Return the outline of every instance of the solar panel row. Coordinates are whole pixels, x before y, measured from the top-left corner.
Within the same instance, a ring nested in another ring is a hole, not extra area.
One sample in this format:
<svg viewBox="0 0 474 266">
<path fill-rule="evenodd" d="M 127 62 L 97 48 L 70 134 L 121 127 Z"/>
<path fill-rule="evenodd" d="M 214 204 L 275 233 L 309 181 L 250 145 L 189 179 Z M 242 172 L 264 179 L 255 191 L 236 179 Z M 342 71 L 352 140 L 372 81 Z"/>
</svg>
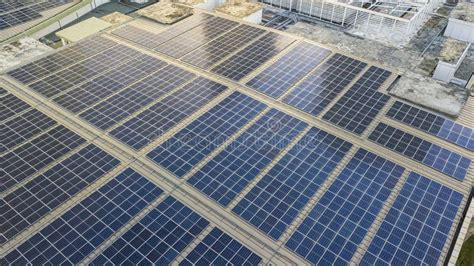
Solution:
<svg viewBox="0 0 474 266">
<path fill-rule="evenodd" d="M 286 243 L 286 246 L 315 264 L 330 264 L 343 265 L 348 264 L 368 231 L 389 195 L 403 173 L 404 168 L 386 159 L 362 149 L 360 149 L 337 177 L 315 206 Z"/>
<path fill-rule="evenodd" d="M 4 243 L 37 221 L 49 212 L 68 200 L 87 186 L 95 181 L 119 164 L 119 161 L 94 145 L 90 144 L 76 153 L 67 158 L 44 173 L 28 182 L 23 186 L 15 190 L 0 200 L 0 208 L 3 214 L 0 220 L 0 225 L 2 229 L 0 233 L 0 243 Z"/>
<path fill-rule="evenodd" d="M 335 104 L 323 117 L 323 119 L 328 121 L 351 132 L 359 135 L 363 133 L 390 98 L 389 96 L 377 91 L 380 87 L 391 74 L 391 72 L 377 67 L 372 66 Z"/>
<path fill-rule="evenodd" d="M 339 54 L 337 54 L 332 56 L 329 60 L 322 64 L 317 70 L 313 72 L 305 79 L 284 98 L 283 102 L 303 111 L 316 116 L 356 77 L 365 67 L 367 64 L 358 60 Z"/>
<path fill-rule="evenodd" d="M 248 129 L 244 132 L 234 141 L 212 159 L 190 178 L 186 181 L 202 192 L 222 205 L 226 206 L 258 175 L 260 171 L 272 161 L 297 135 L 303 131 L 307 124 L 301 121 L 275 109 L 271 109 Z"/>
<path fill-rule="evenodd" d="M 297 216 L 299 212 L 308 202 L 349 150 L 353 145 L 317 128 L 311 128 L 309 132 L 280 160 L 271 169 L 241 201 L 233 208 L 233 212 L 252 224 L 273 238 L 278 239 Z"/>
<path fill-rule="evenodd" d="M 158 164 L 164 167 L 178 176 L 182 177 L 198 163 L 245 125 L 264 109 L 266 105 L 255 100 L 239 92 L 235 92 L 212 108 L 164 143 L 157 147 L 147 154 L 148 157 Z"/>
<path fill-rule="evenodd" d="M 433 168 L 447 175 L 462 181 L 465 177 L 468 169 L 471 163 L 471 159 L 463 156 L 430 142 L 380 122 L 376 129 L 370 134 L 369 139 L 387 148 L 395 151 L 423 164 Z"/>
<path fill-rule="evenodd" d="M 448 119 L 435 114 L 401 102 L 400 101 L 396 101 L 387 113 L 387 116 L 428 133 L 460 146 L 474 152 L 474 129 L 467 127 Z"/>
<path fill-rule="evenodd" d="M 289 89 L 306 75 L 325 59 L 325 58 L 331 54 L 330 50 L 325 49 L 318 46 L 303 42 L 298 45 L 259 74 L 245 84 L 250 87 L 266 94 L 272 97 L 277 98 Z"/>
<path fill-rule="evenodd" d="M 416 173 L 411 172 L 407 180 L 377 232 L 361 261 L 361 265 L 393 265 L 397 264 L 422 265 L 432 265 L 439 264 L 439 259 L 447 240 L 463 197 L 461 193 L 447 187 Z"/>
<path fill-rule="evenodd" d="M 0 5 L 0 14 L 2 14 L 8 12 L 8 11 L 23 7 L 26 4 L 19 2 L 1 2 Z"/>
<path fill-rule="evenodd" d="M 1 97 L 0 102 L 0 120 L 2 123 L 6 121 L 4 120 L 10 119 L 23 112 L 30 109 L 30 107 L 28 104 L 12 94 L 8 94 L 5 89 L 3 97 Z"/>
</svg>

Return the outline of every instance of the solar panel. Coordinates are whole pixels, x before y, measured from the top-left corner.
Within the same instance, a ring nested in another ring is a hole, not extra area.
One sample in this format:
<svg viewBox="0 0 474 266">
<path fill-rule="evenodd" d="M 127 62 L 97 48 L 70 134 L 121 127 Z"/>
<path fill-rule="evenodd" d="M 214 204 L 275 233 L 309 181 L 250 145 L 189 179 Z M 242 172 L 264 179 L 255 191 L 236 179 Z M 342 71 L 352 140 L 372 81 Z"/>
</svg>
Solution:
<svg viewBox="0 0 474 266">
<path fill-rule="evenodd" d="M 0 244 L 12 239 L 17 234 L 66 201 L 90 184 L 94 182 L 110 170 L 119 164 L 118 160 L 95 146 L 91 144 L 51 168 L 51 169 L 10 193 L 0 200 L 0 207 L 4 216 L 1 221 L 2 231 L 0 235 Z"/>
<path fill-rule="evenodd" d="M 2 14 L 15 9 L 20 8 L 26 5 L 24 4 L 26 3 L 16 2 L 1 2 L 0 5 L 0 13 L 2 13 Z"/>
<path fill-rule="evenodd" d="M 127 117 L 163 95 L 173 90 L 195 77 L 192 73 L 171 65 L 168 65 L 154 74 L 138 82 L 107 99 L 81 113 L 80 116 L 99 128 L 104 130 L 116 125 Z"/>
<path fill-rule="evenodd" d="M 213 81 L 200 77 L 195 79 L 180 89 L 131 119 L 127 121 L 122 125 L 111 131 L 111 135 L 115 137 L 131 147 L 138 150 L 142 148 L 156 139 L 162 134 L 199 109 L 223 92 L 228 88 Z"/>
<path fill-rule="evenodd" d="M 47 130 L 58 123 L 39 111 L 35 109 L 30 109 L 30 110 L 10 120 L 6 121 L 3 127 L 3 132 L 1 144 L 0 148 L 0 152 L 3 152 L 9 149 L 19 145 L 23 143 L 29 139 Z"/>
<path fill-rule="evenodd" d="M 43 16 L 31 8 L 29 7 L 23 7 L 25 8 L 18 9 L 8 13 L 0 15 L 0 30 L 4 30 L 4 29 L 24 23 L 30 21 L 37 19 L 42 17 Z"/>
<path fill-rule="evenodd" d="M 191 52 L 182 58 L 183 61 L 193 65 L 204 69 L 208 69 L 232 53 L 246 46 L 260 35 L 265 34 L 265 30 L 246 25 L 240 25 L 240 26 L 200 47 Z"/>
<path fill-rule="evenodd" d="M 6 120 L 12 117 L 25 111 L 30 109 L 30 106 L 26 103 L 17 97 L 12 94 L 8 94 L 1 98 L 0 103 L 0 121 L 4 122 Z"/>
<path fill-rule="evenodd" d="M 151 49 L 156 47 L 161 44 L 174 38 L 214 17 L 210 15 L 201 13 L 202 14 L 195 14 L 190 18 L 177 24 L 172 26 L 168 29 L 164 31 L 157 34 L 138 28 L 133 26 L 127 25 L 112 32 L 113 34 L 146 47 Z"/>
<path fill-rule="evenodd" d="M 179 265 L 259 265 L 262 260 L 262 258 L 218 228 L 214 228 L 190 253 Z"/>
<path fill-rule="evenodd" d="M 464 178 L 471 163 L 470 159 L 435 144 L 412 135 L 401 130 L 382 123 L 380 123 L 374 131 L 370 134 L 369 139 L 387 148 L 397 152 L 423 164 L 433 168 L 447 175 L 462 181 Z"/>
<path fill-rule="evenodd" d="M 364 69 L 367 64 L 358 60 L 340 54 L 336 54 L 323 64 L 315 71 L 311 73 L 308 77 L 288 94 L 282 101 L 296 108 L 313 115 L 318 115 L 344 88 Z"/>
<path fill-rule="evenodd" d="M 401 102 L 400 101 L 396 101 L 387 113 L 387 116 L 395 120 L 399 121 L 433 135 L 472 151 L 474 151 L 474 129 L 467 127 L 448 119 L 435 114 Z"/>
<path fill-rule="evenodd" d="M 0 164 L 2 171 L 2 175 L 0 178 L 0 192 L 4 192 L 5 190 L 29 177 L 39 170 L 49 165 L 54 161 L 86 141 L 78 135 L 61 125 L 46 132 L 38 137 L 11 151 L 2 156 L 2 161 Z"/>
<path fill-rule="evenodd" d="M 8 94 L 8 91 L 5 89 L 1 87 L 0 88 L 0 97 L 4 96 L 4 95 Z"/>
<path fill-rule="evenodd" d="M 175 58 L 179 58 L 213 39 L 239 25 L 239 23 L 234 21 L 229 20 L 217 17 L 213 17 L 215 18 L 207 20 L 198 26 L 162 44 L 155 49 L 154 50 Z"/>
<path fill-rule="evenodd" d="M 317 128 L 312 128 L 257 184 L 233 209 L 234 213 L 255 226 L 276 240 L 282 235 L 297 216 L 299 212 L 307 203 L 353 145 Z"/>
<path fill-rule="evenodd" d="M 398 264 L 419 265 L 438 265 L 440 257 L 447 240 L 462 199 L 463 195 L 454 190 L 418 174 L 412 171 L 403 187 L 377 232 L 361 261 L 361 265 L 394 265 Z"/>
<path fill-rule="evenodd" d="M 300 80 L 329 55 L 332 53 L 329 50 L 304 42 L 299 44 L 289 52 L 275 62 L 255 77 L 246 83 L 246 85 L 256 90 L 266 94 L 272 97 L 277 98 L 290 88 Z"/>
<path fill-rule="evenodd" d="M 77 264 L 102 243 L 117 230 L 128 222 L 137 214 L 161 194 L 162 190 L 132 169 L 128 168 L 48 225 L 17 248 L 9 253 L 0 261 L 2 265 L 7 264 L 11 265 L 30 264 L 36 265 L 49 264 L 57 265 L 62 264 Z"/>
<path fill-rule="evenodd" d="M 161 145 L 157 147 L 146 155 L 158 164 L 164 167 L 175 174 L 179 177 L 183 177 L 188 171 L 236 132 L 245 125 L 267 106 L 239 92 L 235 92 L 207 112 L 192 122 L 192 123 Z"/>
<path fill-rule="evenodd" d="M 81 42 L 60 51 L 54 54 L 45 57 L 10 71 L 7 74 L 17 80 L 25 84 L 33 82 L 53 73 L 61 68 L 65 68 L 72 64 L 110 48 L 117 44 L 117 43 L 109 39 L 98 36 L 99 37 L 88 38 L 87 42 Z M 57 61 L 58 57 L 62 58 L 62 61 Z"/>
<path fill-rule="evenodd" d="M 362 134 L 385 105 L 390 98 L 391 97 L 377 91 L 379 88 L 391 74 L 391 72 L 372 66 L 336 103 L 323 117 L 323 119 L 358 135 Z"/>
<path fill-rule="evenodd" d="M 227 206 L 245 187 L 249 182 L 257 176 L 262 169 L 266 166 L 305 128 L 307 124 L 301 121 L 275 109 L 272 109 L 267 113 L 216 156 L 213 158 L 189 179 L 188 183 L 192 185 L 199 190 L 222 205 Z"/>
<path fill-rule="evenodd" d="M 135 59 L 110 71 L 98 76 L 92 80 L 75 89 L 66 92 L 53 99 L 54 101 L 68 110 L 74 113 L 82 111 L 139 80 L 143 78 L 160 68 L 162 62 L 148 56 L 143 55 Z"/>
<path fill-rule="evenodd" d="M 208 226 L 209 222 L 174 198 L 170 196 L 166 199 L 99 255 L 92 263 L 93 265 L 116 264 L 144 265 L 142 264 L 168 265 L 175 259 L 180 252 Z"/>
<path fill-rule="evenodd" d="M 215 67 L 210 71 L 236 81 L 238 81 L 261 65 L 284 49 L 293 42 L 296 40 L 286 36 L 271 32 L 269 32 L 259 39 Z"/>
<path fill-rule="evenodd" d="M 287 247 L 305 258 L 313 264 L 327 264 L 344 265 L 348 264 L 388 197 L 404 171 L 404 168 L 392 162 L 360 148 L 352 159 L 337 177 L 315 206 L 286 243 Z"/>
</svg>

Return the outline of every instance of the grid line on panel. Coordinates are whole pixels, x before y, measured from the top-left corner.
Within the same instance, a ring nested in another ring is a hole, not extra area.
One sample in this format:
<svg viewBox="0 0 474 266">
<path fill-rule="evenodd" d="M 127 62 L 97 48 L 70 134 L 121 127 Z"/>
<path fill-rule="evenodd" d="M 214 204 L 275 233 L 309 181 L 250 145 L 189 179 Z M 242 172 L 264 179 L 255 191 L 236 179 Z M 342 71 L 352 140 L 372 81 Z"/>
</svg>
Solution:
<svg viewBox="0 0 474 266">
<path fill-rule="evenodd" d="M 140 265 L 145 264 L 168 265 L 208 226 L 209 222 L 191 209 L 187 207 L 173 197 L 169 196 L 136 224 L 132 227 L 100 254 L 96 258 L 91 264 L 96 265 L 111 264 L 135 264 Z"/>
<path fill-rule="evenodd" d="M 122 172 L 48 225 L 14 250 L 9 253 L 1 260 L 1 264 L 31 264 L 35 265 L 46 264 L 77 264 L 121 227 L 127 223 L 137 214 L 160 195 L 163 191 L 145 178 L 128 167 Z"/>
<path fill-rule="evenodd" d="M 208 103 L 227 89 L 225 86 L 202 77 L 198 77 L 183 87 L 124 123 L 110 132 L 111 135 L 133 148 L 139 150 L 159 137 L 165 132 Z"/>
<path fill-rule="evenodd" d="M 267 31 L 247 25 L 240 25 L 235 29 L 196 49 L 183 57 L 182 60 L 185 62 L 203 69 L 208 69 L 232 53 L 246 46 L 261 35 Z"/>
<path fill-rule="evenodd" d="M 404 171 L 404 168 L 392 162 L 360 148 L 347 165 L 336 178 L 311 211 L 289 239 L 286 244 L 287 247 L 305 258 L 313 264 L 348 264 L 372 224 Z"/>
<path fill-rule="evenodd" d="M 8 121 L 3 125 L 4 129 L 3 136 L 1 141 L 0 152 L 4 152 L 27 141 L 29 139 L 39 134 L 56 125 L 57 125 L 57 122 L 41 112 L 35 109 L 30 109 L 30 110 Z"/>
<path fill-rule="evenodd" d="M 214 17 L 213 19 L 206 20 L 201 24 L 194 28 L 162 44 L 156 48 L 154 50 L 167 55 L 175 58 L 179 58 L 188 53 L 208 42 L 238 25 L 239 23 L 234 21 L 218 17 Z"/>
<path fill-rule="evenodd" d="M 275 109 L 272 109 L 206 164 L 197 172 L 187 180 L 187 182 L 223 206 L 227 206 L 245 187 L 248 183 L 258 175 L 260 171 L 272 161 L 297 135 L 303 131 L 307 124 L 301 121 Z"/>
<path fill-rule="evenodd" d="M 49 212 L 68 200 L 87 186 L 95 181 L 119 164 L 119 161 L 94 145 L 90 144 L 53 167 L 49 170 L 14 191 L 0 200 L 0 208 L 4 214 L 0 219 L 0 225 L 3 229 L 0 235 L 0 243 L 4 243 L 11 239 L 17 234 L 33 224 Z"/>
<path fill-rule="evenodd" d="M 444 148 L 438 145 L 420 138 L 396 128 L 380 122 L 369 137 L 369 140 L 396 152 L 425 165 L 433 168 L 447 175 L 455 178 L 461 181 L 464 180 L 472 160 L 468 158 Z"/>
<path fill-rule="evenodd" d="M 246 85 L 256 90 L 264 93 L 272 97 L 277 98 L 283 94 L 307 74 L 324 60 L 327 56 L 331 54 L 330 50 L 325 49 L 318 46 L 303 42 L 298 45 L 259 74 L 246 83 Z"/>
<path fill-rule="evenodd" d="M 30 109 L 30 105 L 29 105 L 25 102 L 14 95 L 12 94 L 6 94 L 5 96 L 1 98 L 0 103 L 0 121 L 3 122 L 8 119 L 18 114 Z"/>
<path fill-rule="evenodd" d="M 259 39 L 215 67 L 211 69 L 211 72 L 233 80 L 238 81 L 284 49 L 296 40 L 286 36 L 271 32 L 269 32 Z"/>
<path fill-rule="evenodd" d="M 377 91 L 380 87 L 387 79 L 391 74 L 391 72 L 377 67 L 372 66 L 335 104 L 328 112 L 324 114 L 323 119 L 358 135 L 363 133 L 389 100 L 390 96 L 384 94 Z"/>
<path fill-rule="evenodd" d="M 460 146 L 474 152 L 474 129 L 462 125 L 451 120 L 421 109 L 411 105 L 396 101 L 387 113 L 387 116 L 393 119 L 401 122 L 442 139 Z"/>
<path fill-rule="evenodd" d="M 2 157 L 2 161 L 0 164 L 2 175 L 0 178 L 0 193 L 19 183 L 39 170 L 45 167 L 67 153 L 85 142 L 83 138 L 61 125 L 54 128 L 23 145 L 13 150 L 11 150 Z"/>
<path fill-rule="evenodd" d="M 326 179 L 353 145 L 317 128 L 311 128 L 309 132 L 279 161 L 233 209 L 234 213 L 264 232 L 277 241 L 282 235 Z"/>
<path fill-rule="evenodd" d="M 463 198 L 462 194 L 430 179 L 416 173 L 411 172 L 395 201 L 362 258 L 361 265 L 385 265 L 402 264 L 419 265 L 423 264 L 430 265 L 438 264 L 444 247 Z"/>
<path fill-rule="evenodd" d="M 336 54 L 331 57 L 316 70 L 307 77 L 296 87 L 292 89 L 286 97 L 284 97 L 283 102 L 289 105 L 308 113 L 316 116 L 356 77 L 366 66 L 367 64 L 358 60 L 340 54 Z"/>
<path fill-rule="evenodd" d="M 168 65 L 153 74 L 147 77 L 94 106 L 81 113 L 80 116 L 100 129 L 105 130 L 114 126 L 142 108 L 194 78 L 195 75 L 187 71 L 172 65 Z"/>
<path fill-rule="evenodd" d="M 235 92 L 195 120 L 168 140 L 148 153 L 147 157 L 151 159 L 156 163 L 164 167 L 179 177 L 183 177 L 187 173 L 214 150 L 225 142 L 228 138 L 239 130 L 266 108 L 266 105 L 255 100 L 239 92 Z"/>
<path fill-rule="evenodd" d="M 179 265 L 258 265 L 262 260 L 262 258 L 224 232 L 218 228 L 215 227 L 190 253 Z"/>
</svg>

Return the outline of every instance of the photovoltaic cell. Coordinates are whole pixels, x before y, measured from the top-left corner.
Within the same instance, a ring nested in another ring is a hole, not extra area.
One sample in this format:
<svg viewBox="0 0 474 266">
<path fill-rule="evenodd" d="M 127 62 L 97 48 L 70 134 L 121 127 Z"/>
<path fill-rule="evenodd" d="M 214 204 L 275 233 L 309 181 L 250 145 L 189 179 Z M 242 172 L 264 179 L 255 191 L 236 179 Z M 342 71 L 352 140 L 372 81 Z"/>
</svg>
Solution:
<svg viewBox="0 0 474 266">
<path fill-rule="evenodd" d="M 162 190 L 132 169 L 128 168 L 54 221 L 17 248 L 8 254 L 0 261 L 1 265 L 25 265 L 30 264 L 37 265 L 50 264 L 54 265 L 65 264 L 77 264 L 108 238 L 117 230 L 128 222 L 137 214 L 161 194 Z"/>
<path fill-rule="evenodd" d="M 218 228 L 214 228 L 190 253 L 179 265 L 259 265 L 262 260 L 262 258 Z"/>
<path fill-rule="evenodd" d="M 96 126 L 103 130 L 107 129 L 115 125 L 133 113 L 137 111 L 146 105 L 152 102 L 164 94 L 169 92 L 195 77 L 195 75 L 187 71 L 171 65 L 167 66 L 155 73 L 123 90 L 109 98 L 90 108 L 81 113 L 80 116 Z"/>
<path fill-rule="evenodd" d="M 4 122 L 5 120 L 22 112 L 26 110 L 30 109 L 30 106 L 25 102 L 18 98 L 12 94 L 8 94 L 6 95 L 0 99 L 0 121 Z"/>
<path fill-rule="evenodd" d="M 154 50 L 165 54 L 175 58 L 179 58 L 188 53 L 199 47 L 240 24 L 237 22 L 217 17 L 213 18 L 205 21 L 198 26 L 174 38 L 169 41 L 162 44 L 155 49 Z"/>
<path fill-rule="evenodd" d="M 361 261 L 361 265 L 394 265 L 398 264 L 409 265 L 432 265 L 441 264 L 440 257 L 462 201 L 463 195 L 458 192 L 416 173 L 412 172 L 403 187 L 377 232 Z"/>
<path fill-rule="evenodd" d="M 0 243 L 3 243 L 12 238 L 17 234 L 72 197 L 90 184 L 94 182 L 109 171 L 119 164 L 119 161 L 102 150 L 91 144 L 77 152 L 26 184 L 0 199 L 0 205 L 3 215 L 0 219 L 0 225 L 2 229 L 0 236 Z"/>
<path fill-rule="evenodd" d="M 277 98 L 300 80 L 314 68 L 324 60 L 327 56 L 332 53 L 328 50 L 305 42 L 298 45 L 285 55 L 248 82 L 247 81 L 246 85 L 256 90 L 266 94 L 272 97 Z"/>
<path fill-rule="evenodd" d="M 383 146 L 406 156 L 407 157 L 433 168 L 447 175 L 462 181 L 464 178 L 471 163 L 471 159 L 468 158 L 425 140 L 383 123 L 380 123 L 369 137 L 370 140 Z"/>
<path fill-rule="evenodd" d="M 86 141 L 78 135 L 63 126 L 58 126 L 17 148 L 6 153 L 2 158 L 2 162 L 0 163 L 2 175 L 0 178 L 0 192 L 2 192 L 25 179 L 75 148 Z"/>
<path fill-rule="evenodd" d="M 256 41 L 218 65 L 211 70 L 212 72 L 236 81 L 238 81 L 261 65 L 284 49 L 293 42 L 296 40 L 286 36 L 271 32 L 269 32 Z"/>
<path fill-rule="evenodd" d="M 399 121 L 416 128 L 450 142 L 474 152 L 474 129 L 467 127 L 448 119 L 435 114 L 401 102 L 400 101 L 396 101 L 387 113 L 387 116 L 395 120 Z"/>
<path fill-rule="evenodd" d="M 45 131 L 58 123 L 49 117 L 41 112 L 35 109 L 30 109 L 30 110 L 16 117 L 5 122 L 3 126 L 3 131 L 0 149 L 0 152 L 4 152 L 9 149 L 19 145 L 25 142 L 29 139 Z"/>
<path fill-rule="evenodd" d="M 42 17 L 43 16 L 31 8 L 29 7 L 23 7 L 25 8 L 18 9 L 8 13 L 0 15 L 0 30 L 4 30 L 7 28 L 31 21 Z"/>
<path fill-rule="evenodd" d="M 20 8 L 24 6 L 25 6 L 25 4 L 20 2 L 1 2 L 0 5 L 0 13 L 2 13 L 2 14 L 15 9 Z"/>
<path fill-rule="evenodd" d="M 181 89 L 160 101 L 141 113 L 127 121 L 122 125 L 112 130 L 110 134 L 131 147 L 138 150 L 142 148 L 156 139 L 162 134 L 199 109 L 223 92 L 228 88 L 225 86 L 207 79 L 199 77 L 186 85 Z"/>
<path fill-rule="evenodd" d="M 177 256 L 180 252 L 184 250 L 189 243 L 208 226 L 209 222 L 193 211 L 172 197 L 167 198 L 135 225 L 98 256 L 92 263 L 94 265 L 115 264 L 146 265 L 152 264 L 157 265 L 169 265 Z"/>
<path fill-rule="evenodd" d="M 379 156 L 362 149 L 360 149 L 337 177 L 312 210 L 289 239 L 286 246 L 316 265 L 344 265 L 348 264 L 381 209 L 403 172 L 404 168 Z"/>
<path fill-rule="evenodd" d="M 265 30 L 246 25 L 240 25 L 240 26 L 210 42 L 194 50 L 182 58 L 183 61 L 193 65 L 204 69 L 208 69 L 232 53 L 247 45 L 259 36 L 266 32 Z"/>
<path fill-rule="evenodd" d="M 248 183 L 258 175 L 261 170 L 265 167 L 305 128 L 307 124 L 301 121 L 275 109 L 272 109 L 211 160 L 190 178 L 188 182 L 200 191 L 224 206 L 228 205 L 245 187 Z"/>
<path fill-rule="evenodd" d="M 367 64 L 358 60 L 344 56 L 340 54 L 336 54 L 318 68 L 315 72 L 311 73 L 308 77 L 288 94 L 282 101 L 296 108 L 313 115 L 318 115 L 344 88 L 364 69 Z"/>
<path fill-rule="evenodd" d="M 317 128 L 312 128 L 257 184 L 233 209 L 235 213 L 273 238 L 278 239 L 293 221 L 301 210 L 315 193 L 352 146 L 353 145 Z"/>
<path fill-rule="evenodd" d="M 0 88 L 0 96 L 4 96 L 4 95 L 8 94 L 8 91 L 5 89 L 1 87 Z"/>
<path fill-rule="evenodd" d="M 238 92 L 234 93 L 222 101 L 220 103 L 198 118 L 185 128 L 177 133 L 170 139 L 147 154 L 148 157 L 157 163 L 180 177 L 184 176 L 188 171 L 236 132 L 245 125 L 266 107 L 266 105 Z"/>
<path fill-rule="evenodd" d="M 362 134 L 385 105 L 390 98 L 391 97 L 377 91 L 379 88 L 391 74 L 391 72 L 372 66 L 336 103 L 323 117 L 323 119 L 358 135 Z"/>
</svg>

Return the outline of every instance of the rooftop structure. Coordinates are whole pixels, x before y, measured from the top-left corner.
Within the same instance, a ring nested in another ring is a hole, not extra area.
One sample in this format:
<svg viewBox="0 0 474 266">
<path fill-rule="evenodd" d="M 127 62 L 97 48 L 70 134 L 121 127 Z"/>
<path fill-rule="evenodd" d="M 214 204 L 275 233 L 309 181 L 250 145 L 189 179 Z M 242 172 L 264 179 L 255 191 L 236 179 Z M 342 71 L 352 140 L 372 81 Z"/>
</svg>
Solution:
<svg viewBox="0 0 474 266">
<path fill-rule="evenodd" d="M 72 26 L 62 30 L 56 32 L 56 35 L 62 40 L 63 44 L 73 43 L 88 37 L 108 28 L 113 24 L 104 20 L 93 17 L 88 19 L 80 22 Z"/>
<path fill-rule="evenodd" d="M 284 264 L 399 263 L 436 265 L 448 261 L 470 194 L 474 178 L 474 136 L 471 100 L 466 105 L 471 108 L 454 120 L 389 95 L 389 90 L 400 74 L 396 71 L 296 36 L 216 14 L 199 12 L 169 27 L 138 18 L 6 72 L 1 77 L 2 120 L 7 130 L 0 151 L 6 162 L 2 179 L 0 205 L 3 210 L 0 264 L 89 263 L 160 264 Z"/>
</svg>

